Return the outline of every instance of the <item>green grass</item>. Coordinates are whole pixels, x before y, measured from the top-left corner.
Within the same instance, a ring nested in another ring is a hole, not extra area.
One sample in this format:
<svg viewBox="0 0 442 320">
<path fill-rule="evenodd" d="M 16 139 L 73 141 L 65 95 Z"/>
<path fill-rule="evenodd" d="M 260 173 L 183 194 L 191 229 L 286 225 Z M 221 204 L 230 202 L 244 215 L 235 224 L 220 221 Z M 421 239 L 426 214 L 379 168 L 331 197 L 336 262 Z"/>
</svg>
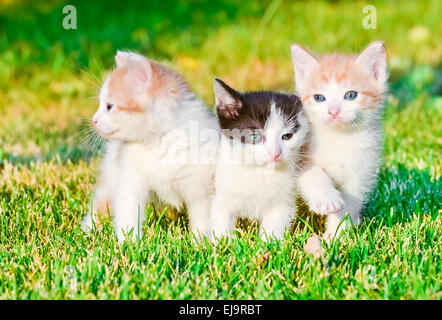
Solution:
<svg viewBox="0 0 442 320">
<path fill-rule="evenodd" d="M 92 7 L 87 1 L 72 2 L 78 9 L 78 30 L 64 30 L 61 26 L 63 1 L 51 1 L 37 4 L 29 1 L 0 1 L 0 299 L 269 299 L 442 299 L 442 262 L 441 180 L 442 138 L 442 26 L 439 21 L 440 1 L 374 1 L 379 18 L 377 30 L 363 30 L 362 25 L 364 2 L 316 2 L 251 1 L 240 6 L 236 1 L 194 1 L 184 4 L 164 0 L 160 2 L 126 1 L 119 4 L 97 1 Z M 290 42 L 300 42 L 320 53 L 331 51 L 358 52 L 370 41 L 385 40 L 391 74 L 390 91 L 383 117 L 384 139 L 383 159 L 377 187 L 367 205 L 363 224 L 345 232 L 342 239 L 325 250 L 324 260 L 316 260 L 302 249 L 312 231 L 302 223 L 282 242 L 261 242 L 253 224 L 240 229 L 238 237 L 218 244 L 195 244 L 188 232 L 185 217 L 160 216 L 164 208 L 147 208 L 148 222 L 144 225 L 145 237 L 137 243 L 118 244 L 110 223 L 91 235 L 83 234 L 78 223 L 87 210 L 100 158 L 81 142 L 85 119 L 89 119 L 96 107 L 97 86 L 105 71 L 113 66 L 113 57 L 117 49 L 132 49 L 169 64 L 184 74 L 191 85 L 209 106 L 213 106 L 212 80 L 215 75 L 224 78 L 235 87 L 246 89 L 264 88 L 292 91 L 293 75 L 289 51 Z"/>
</svg>

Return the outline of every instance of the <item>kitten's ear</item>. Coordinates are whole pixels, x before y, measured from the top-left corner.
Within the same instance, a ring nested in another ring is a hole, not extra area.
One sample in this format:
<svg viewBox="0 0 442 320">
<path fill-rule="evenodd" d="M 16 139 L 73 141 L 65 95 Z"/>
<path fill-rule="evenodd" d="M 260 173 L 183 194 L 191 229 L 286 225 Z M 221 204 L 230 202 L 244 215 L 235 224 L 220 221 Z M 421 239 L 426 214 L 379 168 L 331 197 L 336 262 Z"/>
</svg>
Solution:
<svg viewBox="0 0 442 320">
<path fill-rule="evenodd" d="M 307 74 L 310 70 L 318 64 L 318 61 L 315 55 L 310 52 L 298 44 L 293 44 L 291 47 L 291 52 L 294 69 L 295 75 L 295 81 L 297 88 L 304 81 Z"/>
<path fill-rule="evenodd" d="M 243 104 L 239 97 L 239 93 L 227 85 L 222 80 L 215 78 L 214 83 L 215 98 L 216 102 L 217 110 L 218 115 L 222 115 L 224 117 L 229 119 L 233 119 L 237 117 L 241 108 Z"/>
<path fill-rule="evenodd" d="M 138 55 L 131 55 L 128 60 L 127 64 L 128 68 L 127 79 L 129 82 L 131 87 L 139 94 L 144 93 L 145 89 L 150 85 L 152 77 L 153 71 L 153 66 L 150 60 L 142 56 Z"/>
<path fill-rule="evenodd" d="M 387 80 L 386 59 L 386 51 L 384 45 L 382 41 L 376 41 L 369 44 L 365 50 L 356 58 L 355 62 L 362 66 L 375 80 L 382 83 Z"/>
<path fill-rule="evenodd" d="M 117 68 L 120 68 L 126 66 L 128 62 L 130 55 L 128 52 L 118 51 L 115 57 L 115 60 Z"/>
<path fill-rule="evenodd" d="M 131 88 L 135 89 L 137 93 L 142 93 L 149 83 L 152 77 L 152 63 L 148 59 L 143 56 L 136 53 L 129 52 L 117 51 L 115 58 L 117 68 L 127 67 L 128 70 L 126 78 Z"/>
</svg>

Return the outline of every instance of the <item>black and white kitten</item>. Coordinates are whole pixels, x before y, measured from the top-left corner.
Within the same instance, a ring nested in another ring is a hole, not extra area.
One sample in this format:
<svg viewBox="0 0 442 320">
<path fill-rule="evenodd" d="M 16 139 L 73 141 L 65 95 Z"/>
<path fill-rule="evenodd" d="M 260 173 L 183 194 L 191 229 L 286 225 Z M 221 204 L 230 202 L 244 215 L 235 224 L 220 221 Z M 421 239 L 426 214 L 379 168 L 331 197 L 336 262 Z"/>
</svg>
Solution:
<svg viewBox="0 0 442 320">
<path fill-rule="evenodd" d="M 219 79 L 215 79 L 214 86 L 218 116 L 222 131 L 220 149 L 215 181 L 216 193 L 212 204 L 211 217 L 212 234 L 216 237 L 227 235 L 233 230 L 237 217 L 245 217 L 258 220 L 261 225 L 261 238 L 272 237 L 283 238 L 285 229 L 289 226 L 295 215 L 296 180 L 307 157 L 309 126 L 302 110 L 302 104 L 298 96 L 265 91 L 240 93 L 234 90 Z"/>
</svg>

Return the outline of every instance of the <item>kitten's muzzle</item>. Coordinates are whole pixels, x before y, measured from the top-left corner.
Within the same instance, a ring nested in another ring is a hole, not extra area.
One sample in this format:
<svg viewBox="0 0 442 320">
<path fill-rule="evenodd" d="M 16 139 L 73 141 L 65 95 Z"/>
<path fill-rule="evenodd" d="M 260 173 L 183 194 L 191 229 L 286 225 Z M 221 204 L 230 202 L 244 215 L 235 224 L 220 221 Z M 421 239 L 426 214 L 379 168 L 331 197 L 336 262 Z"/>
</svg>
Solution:
<svg viewBox="0 0 442 320">
<path fill-rule="evenodd" d="M 328 113 L 332 118 L 334 120 L 337 118 L 341 110 L 340 109 L 335 107 L 332 107 L 328 109 Z"/>
</svg>

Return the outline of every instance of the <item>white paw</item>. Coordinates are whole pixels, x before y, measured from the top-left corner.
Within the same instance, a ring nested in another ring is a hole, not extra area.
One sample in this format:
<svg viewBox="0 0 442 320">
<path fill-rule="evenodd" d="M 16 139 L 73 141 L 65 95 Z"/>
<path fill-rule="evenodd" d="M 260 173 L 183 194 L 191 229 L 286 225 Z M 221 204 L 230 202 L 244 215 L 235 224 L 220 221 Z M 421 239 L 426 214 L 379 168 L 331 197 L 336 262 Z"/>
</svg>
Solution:
<svg viewBox="0 0 442 320">
<path fill-rule="evenodd" d="M 82 230 L 87 233 L 91 231 L 93 227 L 92 220 L 92 218 L 90 214 L 87 214 L 81 221 L 80 225 Z"/>
<path fill-rule="evenodd" d="M 316 197 L 309 199 L 308 204 L 311 210 L 316 213 L 322 215 L 335 214 L 339 212 L 343 208 L 344 202 L 340 194 L 340 192 L 335 189 L 333 189 L 328 192 L 321 194 L 318 193 Z"/>
</svg>

